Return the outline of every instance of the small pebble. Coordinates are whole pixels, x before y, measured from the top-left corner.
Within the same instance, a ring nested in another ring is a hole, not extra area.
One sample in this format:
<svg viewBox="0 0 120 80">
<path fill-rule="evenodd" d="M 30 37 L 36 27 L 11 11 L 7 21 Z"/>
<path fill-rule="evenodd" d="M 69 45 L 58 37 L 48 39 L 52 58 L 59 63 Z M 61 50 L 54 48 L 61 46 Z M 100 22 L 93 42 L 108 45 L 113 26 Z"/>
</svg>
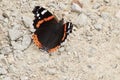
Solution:
<svg viewBox="0 0 120 80">
<path fill-rule="evenodd" d="M 6 57 L 2 54 L 0 54 L 0 60 L 5 58 Z"/>
<path fill-rule="evenodd" d="M 90 46 L 88 49 L 89 55 L 88 53 L 88 57 L 93 57 L 94 56 L 96 52 L 96 48 Z"/>
<path fill-rule="evenodd" d="M 95 13 L 87 12 L 87 16 L 88 15 L 90 19 L 94 20 L 100 17 Z"/>
<path fill-rule="evenodd" d="M 66 46 L 65 51 L 69 52 L 68 51 L 72 48 L 70 46 Z"/>
<path fill-rule="evenodd" d="M 31 42 L 31 38 L 30 35 L 24 35 L 23 38 L 22 42 L 22 46 L 24 49 L 28 48 Z"/>
<path fill-rule="evenodd" d="M 93 54 L 96 53 L 96 48 L 92 47 L 89 47 L 89 52 Z"/>
<path fill-rule="evenodd" d="M 119 18 L 120 20 L 120 10 L 116 12 L 115 17 Z"/>
<path fill-rule="evenodd" d="M 87 36 L 88 41 L 91 41 L 92 40 L 92 36 Z"/>
<path fill-rule="evenodd" d="M 27 76 L 20 76 L 20 80 L 29 80 Z"/>
<path fill-rule="evenodd" d="M 62 47 L 58 49 L 60 50 L 58 51 L 62 52 L 66 49 L 63 47 Z"/>
<path fill-rule="evenodd" d="M 25 26 L 26 27 L 28 28 L 31 27 L 29 28 L 33 27 L 32 22 L 33 24 L 33 19 L 27 16 L 23 16 L 22 19 Z"/>
<path fill-rule="evenodd" d="M 111 1 L 109 0 L 104 0 L 105 3 L 109 3 Z"/>
<path fill-rule="evenodd" d="M 48 54 L 44 54 L 46 55 L 42 55 L 39 60 L 40 63 L 44 63 L 49 61 L 49 59 L 50 59 Z"/>
<path fill-rule="evenodd" d="M 5 77 L 1 80 L 13 80 L 9 77 Z"/>
<path fill-rule="evenodd" d="M 23 34 L 24 33 L 20 30 L 15 28 L 11 29 L 8 30 L 9 34 L 11 40 L 16 40 L 22 36 Z"/>
<path fill-rule="evenodd" d="M 94 25 L 94 26 L 96 30 L 100 31 L 102 29 L 102 25 L 97 23 Z"/>
<path fill-rule="evenodd" d="M 4 59 L 0 59 L 2 64 L 8 65 L 8 62 L 6 58 L 2 58 Z"/>
<path fill-rule="evenodd" d="M 16 41 L 11 41 L 11 43 L 14 49 L 19 50 L 24 50 L 28 48 L 31 42 L 31 38 L 30 35 L 24 35 L 23 38 L 20 39 Z"/>
<path fill-rule="evenodd" d="M 18 71 L 16 67 L 15 66 L 15 65 L 11 64 L 10 66 L 9 64 L 8 71 L 10 73 L 17 73 Z M 18 65 L 16 65 L 16 66 L 17 66 Z"/>
<path fill-rule="evenodd" d="M 98 3 L 96 3 L 93 5 L 93 9 L 98 9 L 101 5 Z"/>
<path fill-rule="evenodd" d="M 12 52 L 12 50 L 10 46 L 7 46 L 5 47 L 0 50 L 1 54 L 10 54 L 8 53 Z"/>
<path fill-rule="evenodd" d="M 7 62 L 10 64 L 14 63 L 15 61 L 14 55 L 13 54 L 9 54 L 7 57 L 8 62 L 7 60 Z"/>
<path fill-rule="evenodd" d="M 6 14 L 8 13 L 4 13 L 1 15 L 5 18 L 9 18 L 10 17 Z"/>
<path fill-rule="evenodd" d="M 79 13 L 81 13 L 82 9 L 77 3 L 73 3 L 71 8 L 73 9 L 71 10 Z"/>
<path fill-rule="evenodd" d="M 3 21 L 4 19 L 4 18 L 1 14 L 0 16 L 0 21 Z"/>
<path fill-rule="evenodd" d="M 4 68 L 0 66 L 0 75 L 2 75 L 7 74 L 7 70 Z"/>
<path fill-rule="evenodd" d="M 75 21 L 78 22 L 76 23 L 82 26 L 85 26 L 88 22 L 88 17 L 84 14 L 83 13 L 79 15 Z"/>
<path fill-rule="evenodd" d="M 24 58 L 24 53 L 22 51 L 18 50 L 14 50 L 13 54 L 14 52 L 14 59 L 19 60 L 23 60 Z"/>
<path fill-rule="evenodd" d="M 109 19 L 110 17 L 109 18 L 109 13 L 107 12 L 103 12 L 99 15 L 104 19 Z"/>
<path fill-rule="evenodd" d="M 67 6 L 61 2 L 59 2 L 59 7 L 63 10 L 67 10 Z"/>
<path fill-rule="evenodd" d="M 53 1 L 47 4 L 47 5 L 50 9 L 51 7 L 57 10 L 59 10 L 58 4 L 55 2 Z"/>
<path fill-rule="evenodd" d="M 21 43 L 22 42 L 18 42 L 12 41 L 11 42 L 13 49 L 18 50 L 23 50 Z"/>
<path fill-rule="evenodd" d="M 54 68 L 49 68 L 48 67 L 47 72 L 49 75 L 53 75 L 57 73 L 57 70 Z"/>
<path fill-rule="evenodd" d="M 33 28 L 28 29 L 32 32 L 35 32 L 35 29 Z"/>
</svg>

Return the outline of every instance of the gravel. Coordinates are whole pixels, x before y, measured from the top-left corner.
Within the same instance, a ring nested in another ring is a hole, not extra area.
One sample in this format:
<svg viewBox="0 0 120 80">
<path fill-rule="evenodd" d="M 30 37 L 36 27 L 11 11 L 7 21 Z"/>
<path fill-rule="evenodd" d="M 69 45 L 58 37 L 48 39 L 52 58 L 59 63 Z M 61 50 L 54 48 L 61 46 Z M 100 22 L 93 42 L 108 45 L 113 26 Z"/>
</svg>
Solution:
<svg viewBox="0 0 120 80">
<path fill-rule="evenodd" d="M 120 10 L 116 12 L 115 16 L 120 19 Z"/>
<path fill-rule="evenodd" d="M 23 34 L 23 33 L 20 29 L 19 31 L 20 25 L 17 25 L 17 24 L 12 28 L 14 29 L 9 29 L 9 35 L 11 40 L 16 40 L 22 36 Z"/>
<path fill-rule="evenodd" d="M 9 0 L 0 0 L 0 80 L 89 80 L 120 80 L 120 73 L 119 75 L 120 65 L 119 61 L 120 59 L 120 12 L 119 8 L 120 4 L 120 0 L 20 0 L 22 1 L 16 0 L 11 1 Z M 45 7 L 57 16 L 58 20 L 64 17 L 64 22 L 70 21 L 74 25 L 73 29 L 73 33 L 68 36 L 66 40 L 61 46 L 58 51 L 50 55 L 50 54 L 37 48 L 33 43 L 31 36 L 35 30 L 32 25 L 34 16 L 32 12 L 34 7 L 39 5 Z"/>
<path fill-rule="evenodd" d="M 58 50 L 61 52 L 62 52 L 66 49 L 63 47 L 62 47 Z"/>
<path fill-rule="evenodd" d="M 23 48 L 22 46 L 23 50 L 29 47 L 29 46 L 31 42 L 31 36 L 29 35 L 24 35 L 23 37 L 22 44 Z"/>
<path fill-rule="evenodd" d="M 96 3 L 93 5 L 93 9 L 97 9 L 102 5 L 100 3 Z"/>
<path fill-rule="evenodd" d="M 102 12 L 100 15 L 102 18 L 106 20 L 106 19 L 110 19 L 109 14 L 108 12 Z"/>
<path fill-rule="evenodd" d="M 20 80 L 29 80 L 27 76 L 20 76 Z"/>
<path fill-rule="evenodd" d="M 9 77 L 5 77 L 1 80 L 13 80 Z"/>
<path fill-rule="evenodd" d="M 54 68 L 50 68 L 46 70 L 47 74 L 51 75 L 55 75 L 57 72 L 58 71 Z"/>
<path fill-rule="evenodd" d="M 27 27 L 32 27 L 32 25 L 33 21 L 31 17 L 26 16 L 22 16 L 22 19 L 25 26 L 25 27 L 29 28 Z"/>
<path fill-rule="evenodd" d="M 4 75 L 7 74 L 7 70 L 4 68 L 0 66 L 0 75 Z"/>
<path fill-rule="evenodd" d="M 4 47 L 0 50 L 1 54 L 8 54 L 12 52 L 12 50 L 10 46 L 5 46 L 7 47 Z"/>
<path fill-rule="evenodd" d="M 80 13 L 82 12 L 82 8 L 77 4 L 76 3 L 72 3 L 72 8 L 71 6 L 72 10 L 73 11 Z"/>
<path fill-rule="evenodd" d="M 111 1 L 109 0 L 104 0 L 104 2 L 109 3 Z"/>
<path fill-rule="evenodd" d="M 97 23 L 95 24 L 94 25 L 95 29 L 99 31 L 102 30 L 102 24 Z"/>
<path fill-rule="evenodd" d="M 82 13 L 78 16 L 76 16 L 76 20 L 73 20 L 73 22 L 78 25 L 80 25 L 77 27 L 81 26 L 84 26 L 88 24 L 89 20 L 88 16 L 83 13 Z"/>
</svg>

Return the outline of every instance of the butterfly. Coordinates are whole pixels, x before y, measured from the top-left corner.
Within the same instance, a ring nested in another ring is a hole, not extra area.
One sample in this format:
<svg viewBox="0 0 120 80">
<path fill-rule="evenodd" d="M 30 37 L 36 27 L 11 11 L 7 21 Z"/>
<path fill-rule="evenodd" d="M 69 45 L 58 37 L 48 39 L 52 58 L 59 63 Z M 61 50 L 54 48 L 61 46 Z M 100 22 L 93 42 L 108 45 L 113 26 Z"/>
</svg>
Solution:
<svg viewBox="0 0 120 80">
<path fill-rule="evenodd" d="M 46 9 L 40 6 L 35 6 L 35 7 L 32 12 L 33 12 L 35 20 L 34 18 L 33 23 L 33 25 L 35 29 L 35 31 L 32 36 L 33 41 L 37 47 L 46 51 L 50 53 L 53 52 L 54 52 L 60 47 L 61 43 L 65 41 L 65 40 L 69 34 L 70 33 L 72 33 L 73 25 L 71 22 L 68 22 L 64 23 L 63 17 L 59 22 L 53 14 Z"/>
</svg>

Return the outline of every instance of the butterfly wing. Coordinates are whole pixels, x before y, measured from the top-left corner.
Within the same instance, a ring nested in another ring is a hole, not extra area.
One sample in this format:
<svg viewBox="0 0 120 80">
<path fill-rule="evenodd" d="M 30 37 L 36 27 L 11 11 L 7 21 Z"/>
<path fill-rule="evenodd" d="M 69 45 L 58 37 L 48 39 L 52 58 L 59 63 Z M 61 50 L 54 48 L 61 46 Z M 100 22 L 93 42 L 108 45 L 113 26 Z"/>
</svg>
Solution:
<svg viewBox="0 0 120 80">
<path fill-rule="evenodd" d="M 46 9 L 42 7 L 38 6 L 37 6 L 33 9 L 32 13 L 33 12 L 35 18 L 33 22 L 33 25 L 35 29 L 39 28 L 40 26 L 44 26 L 39 24 L 41 21 L 41 24 L 46 21 L 50 21 L 49 20 L 54 18 L 54 17 L 51 12 L 50 12 Z M 44 20 L 44 21 L 43 22 L 43 20 Z M 37 27 L 37 25 L 38 25 L 38 26 Z"/>
<path fill-rule="evenodd" d="M 63 18 L 62 20 L 58 22 L 55 18 L 49 11 L 42 7 L 38 6 L 36 6 L 33 11 L 33 12 L 35 16 L 34 22 L 33 25 L 36 30 L 33 35 L 32 38 L 33 36 L 33 40 L 34 42 L 38 47 L 43 49 L 49 52 L 54 52 L 62 42 L 64 42 L 67 37 L 67 36 L 72 30 L 72 23 L 69 22 L 63 25 Z"/>
<path fill-rule="evenodd" d="M 61 25 L 57 23 L 53 20 L 49 21 L 44 24 L 43 23 L 44 27 L 41 27 L 34 32 L 34 35 L 37 35 L 38 41 L 43 45 L 39 48 L 41 48 L 41 47 L 48 51 L 49 50 L 55 47 L 60 45 L 62 36 L 63 34 L 63 28 L 64 27 L 60 26 Z"/>
<path fill-rule="evenodd" d="M 67 23 L 65 23 L 64 25 L 61 26 L 61 20 L 60 23 L 58 24 L 58 27 L 53 34 L 56 34 L 56 35 L 54 35 L 55 38 L 54 38 L 54 40 L 52 39 L 52 37 L 51 37 L 51 43 L 49 43 L 50 46 L 52 46 L 48 51 L 48 52 L 53 52 L 57 50 L 61 43 L 64 42 L 67 37 L 69 35 L 69 33 L 71 33 L 72 32 L 73 26 L 71 22 L 67 22 Z M 52 45 L 53 45 L 53 46 Z"/>
</svg>

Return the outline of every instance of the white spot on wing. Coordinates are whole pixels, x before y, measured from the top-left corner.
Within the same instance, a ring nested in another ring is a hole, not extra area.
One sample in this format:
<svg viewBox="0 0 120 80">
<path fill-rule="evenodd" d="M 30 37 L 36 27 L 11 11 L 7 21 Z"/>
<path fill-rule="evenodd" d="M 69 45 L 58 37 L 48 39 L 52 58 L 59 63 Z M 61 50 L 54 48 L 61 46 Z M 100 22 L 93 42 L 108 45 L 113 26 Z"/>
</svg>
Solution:
<svg viewBox="0 0 120 80">
<path fill-rule="evenodd" d="M 68 30 L 67 32 L 69 35 L 70 31 L 70 30 Z"/>
<path fill-rule="evenodd" d="M 39 17 L 40 14 L 38 12 L 36 16 Z"/>
<path fill-rule="evenodd" d="M 40 13 L 43 15 L 48 11 L 46 10 L 44 10 Z"/>
<path fill-rule="evenodd" d="M 41 19 L 41 17 L 37 17 L 40 19 Z"/>
<path fill-rule="evenodd" d="M 35 13 L 38 14 L 38 11 Z"/>
<path fill-rule="evenodd" d="M 70 22 L 68 25 L 68 30 L 70 27 Z"/>
</svg>

